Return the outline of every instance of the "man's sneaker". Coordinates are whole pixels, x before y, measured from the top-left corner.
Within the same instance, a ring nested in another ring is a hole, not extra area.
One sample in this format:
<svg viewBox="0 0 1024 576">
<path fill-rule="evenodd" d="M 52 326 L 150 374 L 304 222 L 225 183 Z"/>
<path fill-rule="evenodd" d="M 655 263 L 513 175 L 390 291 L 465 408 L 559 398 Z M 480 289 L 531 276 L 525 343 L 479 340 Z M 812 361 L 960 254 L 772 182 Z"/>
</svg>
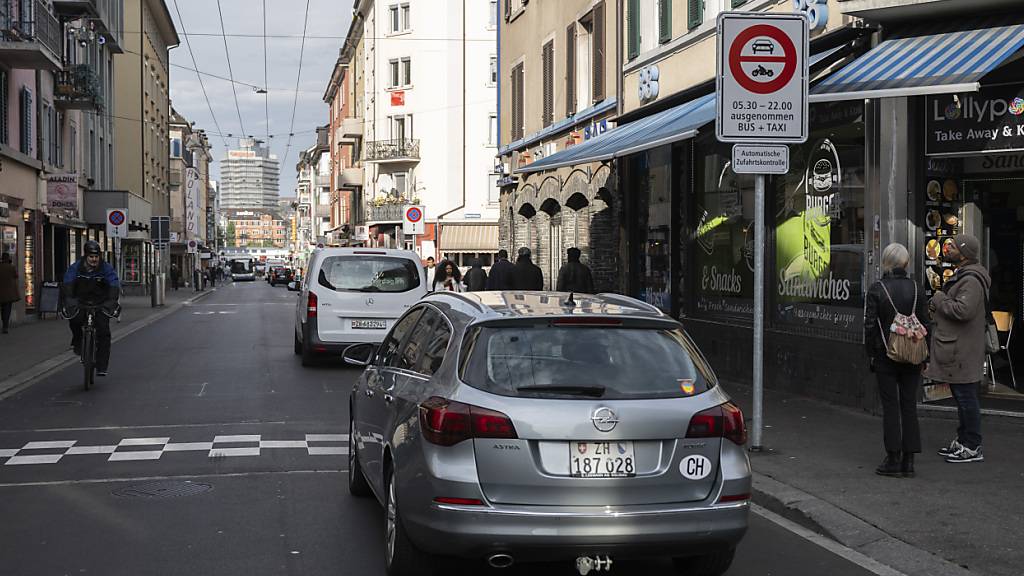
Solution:
<svg viewBox="0 0 1024 576">
<path fill-rule="evenodd" d="M 105 377 L 109 374 L 107 369 L 97 369 L 96 371 L 96 375 L 101 377 Z"/>
<path fill-rule="evenodd" d="M 961 446 L 960 450 L 946 457 L 946 461 L 950 463 L 961 463 L 980 462 L 984 460 L 981 446 L 974 450 Z"/>
<path fill-rule="evenodd" d="M 943 457 L 947 457 L 959 451 L 963 446 L 959 443 L 958 439 L 954 439 L 949 445 L 939 449 L 938 454 Z"/>
</svg>

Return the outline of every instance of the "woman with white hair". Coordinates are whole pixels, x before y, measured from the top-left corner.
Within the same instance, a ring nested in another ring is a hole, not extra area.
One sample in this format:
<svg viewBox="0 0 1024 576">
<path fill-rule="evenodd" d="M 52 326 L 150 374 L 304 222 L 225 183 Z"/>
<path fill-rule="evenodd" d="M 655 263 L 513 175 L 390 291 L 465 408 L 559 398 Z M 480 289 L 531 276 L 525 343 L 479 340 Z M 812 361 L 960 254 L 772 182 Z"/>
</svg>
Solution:
<svg viewBox="0 0 1024 576">
<path fill-rule="evenodd" d="M 920 432 L 916 409 L 918 393 L 922 378 L 921 372 L 927 351 L 927 333 L 930 323 L 926 296 L 916 282 L 909 278 L 907 273 L 910 257 L 906 246 L 894 242 L 883 249 L 881 261 L 883 277 L 870 288 L 866 297 L 864 335 L 872 371 L 876 374 L 883 415 L 884 443 L 887 457 L 876 470 L 878 475 L 914 477 L 914 454 L 921 452 Z"/>
</svg>

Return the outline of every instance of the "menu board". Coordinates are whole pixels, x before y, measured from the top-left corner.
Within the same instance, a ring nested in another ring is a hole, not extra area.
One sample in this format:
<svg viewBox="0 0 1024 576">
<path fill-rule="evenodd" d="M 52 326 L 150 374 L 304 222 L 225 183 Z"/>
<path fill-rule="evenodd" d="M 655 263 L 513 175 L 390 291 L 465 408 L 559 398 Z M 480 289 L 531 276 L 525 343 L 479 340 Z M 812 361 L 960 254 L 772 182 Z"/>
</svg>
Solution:
<svg viewBox="0 0 1024 576">
<path fill-rule="evenodd" d="M 954 275 L 954 266 L 943 258 L 953 241 L 953 237 L 962 232 L 962 190 L 959 182 L 943 163 L 933 162 L 929 164 L 926 180 L 924 225 L 924 242 L 926 290 L 929 296 L 940 289 Z"/>
</svg>

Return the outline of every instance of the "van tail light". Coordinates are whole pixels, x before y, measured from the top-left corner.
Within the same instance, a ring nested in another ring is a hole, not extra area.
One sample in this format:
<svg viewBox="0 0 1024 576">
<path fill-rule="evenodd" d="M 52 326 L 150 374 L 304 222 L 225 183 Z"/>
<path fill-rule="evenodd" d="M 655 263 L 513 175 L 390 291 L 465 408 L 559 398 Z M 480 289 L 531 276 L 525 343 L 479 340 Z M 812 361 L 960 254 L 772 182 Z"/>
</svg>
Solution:
<svg viewBox="0 0 1024 576">
<path fill-rule="evenodd" d="M 307 298 L 307 318 L 316 318 L 317 314 L 318 300 L 316 295 L 314 292 L 310 291 Z"/>
<path fill-rule="evenodd" d="M 742 494 L 721 495 L 717 502 L 721 503 L 741 502 L 750 500 L 751 496 L 750 493 L 740 493 Z"/>
<path fill-rule="evenodd" d="M 503 413 L 438 397 L 431 397 L 422 403 L 419 408 L 420 426 L 425 439 L 434 444 L 442 446 L 451 446 L 470 438 L 492 438 L 517 439 L 517 434 L 510 418 Z"/>
<path fill-rule="evenodd" d="M 726 438 L 738 445 L 746 444 L 747 436 L 742 412 L 736 405 L 730 402 L 722 404 L 697 413 L 691 418 L 687 432 L 687 438 L 710 438 L 717 437 Z"/>
</svg>

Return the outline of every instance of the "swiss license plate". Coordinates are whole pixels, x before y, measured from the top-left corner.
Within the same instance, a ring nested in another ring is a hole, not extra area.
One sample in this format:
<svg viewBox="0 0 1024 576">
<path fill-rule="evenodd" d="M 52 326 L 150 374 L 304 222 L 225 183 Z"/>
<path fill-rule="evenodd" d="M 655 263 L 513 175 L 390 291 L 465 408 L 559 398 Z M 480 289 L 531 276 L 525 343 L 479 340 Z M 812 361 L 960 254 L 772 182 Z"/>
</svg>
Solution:
<svg viewBox="0 0 1024 576">
<path fill-rule="evenodd" d="M 386 320 L 351 320 L 351 329 L 386 329 Z"/>
<path fill-rule="evenodd" d="M 629 441 L 589 442 L 571 441 L 569 445 L 570 455 L 570 475 L 574 477 L 591 478 L 631 477 L 636 475 L 636 466 L 633 443 Z"/>
</svg>

